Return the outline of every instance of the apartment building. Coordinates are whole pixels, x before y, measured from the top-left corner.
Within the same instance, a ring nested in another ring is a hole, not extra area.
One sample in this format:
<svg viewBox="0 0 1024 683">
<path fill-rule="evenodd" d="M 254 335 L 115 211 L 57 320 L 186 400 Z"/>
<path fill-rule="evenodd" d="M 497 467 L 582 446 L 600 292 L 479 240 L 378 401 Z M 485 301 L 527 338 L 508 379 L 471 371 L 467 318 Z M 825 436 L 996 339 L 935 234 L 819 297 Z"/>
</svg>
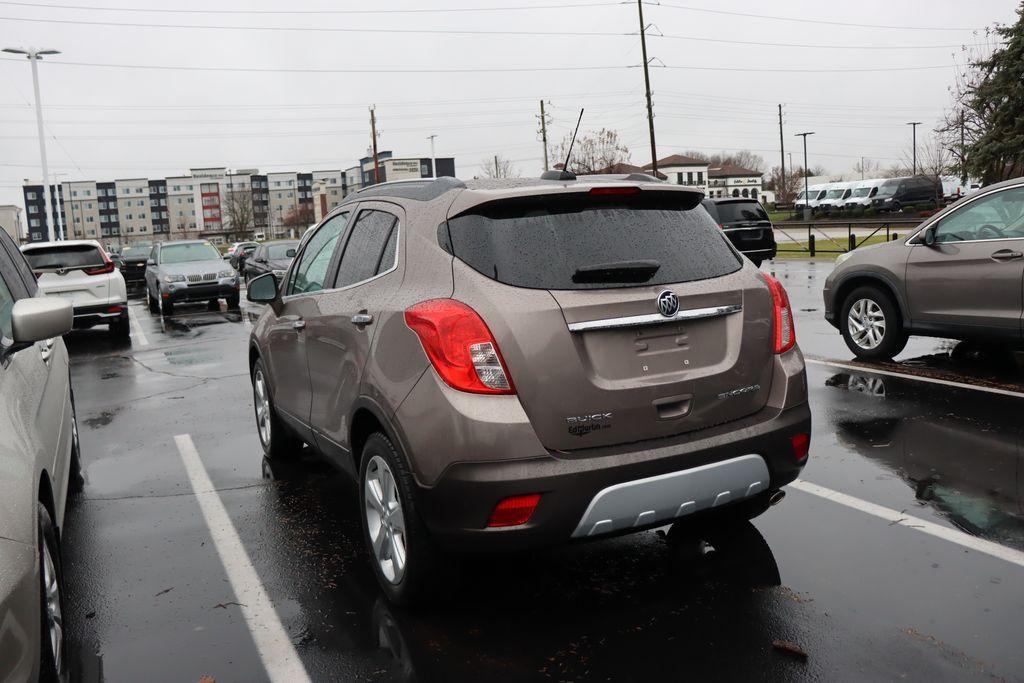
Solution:
<svg viewBox="0 0 1024 683">
<path fill-rule="evenodd" d="M 70 239 L 98 239 L 112 249 L 154 240 L 203 238 L 221 244 L 262 235 L 267 238 L 296 236 L 342 202 L 347 195 L 377 181 L 372 156 L 361 159 L 359 165 L 343 170 L 260 173 L 259 169 L 191 168 L 187 174 L 159 179 L 130 178 L 107 181 L 80 180 L 51 185 L 52 208 L 50 221 L 44 215 L 42 184 L 25 180 L 23 187 L 26 241 L 47 241 L 49 224 L 55 225 L 58 236 L 64 230 Z M 379 181 L 431 177 L 432 169 L 430 158 L 394 158 L 390 150 L 379 153 Z M 454 158 L 436 159 L 439 175 L 454 175 Z"/>
<path fill-rule="evenodd" d="M 24 234 L 22 222 L 22 208 L 15 205 L 0 205 L 0 229 L 2 229 L 13 239 L 16 244 L 20 244 L 24 238 Z"/>
</svg>

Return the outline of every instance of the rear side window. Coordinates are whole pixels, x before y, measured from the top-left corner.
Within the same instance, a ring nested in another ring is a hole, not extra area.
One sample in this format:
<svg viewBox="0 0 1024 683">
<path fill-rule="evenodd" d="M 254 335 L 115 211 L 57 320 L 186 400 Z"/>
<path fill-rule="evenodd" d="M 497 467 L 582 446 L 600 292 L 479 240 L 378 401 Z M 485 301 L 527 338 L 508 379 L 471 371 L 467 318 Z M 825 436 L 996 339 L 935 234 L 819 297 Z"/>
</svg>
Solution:
<svg viewBox="0 0 1024 683">
<path fill-rule="evenodd" d="M 719 216 L 719 222 L 724 223 L 751 221 L 768 221 L 769 217 L 759 203 L 755 202 L 725 202 L 717 205 Z"/>
<path fill-rule="evenodd" d="M 24 253 L 32 268 L 37 271 L 41 270 L 62 268 L 71 269 L 93 266 L 101 266 L 105 264 L 101 251 L 94 245 L 67 245 L 37 248 L 25 251 Z"/>
<path fill-rule="evenodd" d="M 35 296 L 37 289 L 36 278 L 24 256 L 7 233 L 0 229 L 0 246 L 6 250 L 13 266 L 17 270 L 26 289 L 28 296 Z M 0 260 L 4 257 L 0 252 Z"/>
<path fill-rule="evenodd" d="M 13 340 L 12 323 L 12 311 L 15 300 L 12 293 L 6 284 L 1 274 L 0 277 L 0 339 L 5 340 Z"/>
<path fill-rule="evenodd" d="M 392 214 L 377 210 L 365 210 L 360 212 L 358 218 L 353 226 L 340 262 L 338 273 L 335 282 L 335 287 L 339 288 L 362 282 L 388 270 L 394 265 L 397 234 L 398 218 Z"/>
<path fill-rule="evenodd" d="M 737 271 L 742 264 L 709 214 L 680 193 L 647 193 L 635 196 L 596 196 L 571 194 L 500 201 L 476 207 L 470 212 L 448 220 L 452 253 L 480 273 L 505 284 L 527 288 L 564 290 L 656 285 L 709 279 Z"/>
</svg>

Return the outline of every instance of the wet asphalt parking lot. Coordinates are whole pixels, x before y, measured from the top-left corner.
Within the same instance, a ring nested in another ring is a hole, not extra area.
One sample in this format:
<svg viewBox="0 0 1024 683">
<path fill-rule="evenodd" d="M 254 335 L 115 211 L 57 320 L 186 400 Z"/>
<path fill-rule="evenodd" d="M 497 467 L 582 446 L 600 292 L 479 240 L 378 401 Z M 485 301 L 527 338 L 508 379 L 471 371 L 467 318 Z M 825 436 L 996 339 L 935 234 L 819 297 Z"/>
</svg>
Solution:
<svg viewBox="0 0 1024 683">
<path fill-rule="evenodd" d="M 281 465 L 264 462 L 254 424 L 245 345 L 257 309 L 244 302 L 241 313 L 182 306 L 174 317 L 162 320 L 133 299 L 131 343 L 116 343 L 100 328 L 67 337 L 81 435 L 83 485 L 73 494 L 63 532 L 74 681 L 245 681 L 276 680 L 467 681 L 638 681 L 722 678 L 857 680 L 1024 680 L 1024 369 L 1012 354 L 940 340 L 913 339 L 897 362 L 869 367 L 853 362 L 838 333 L 822 319 L 821 286 L 833 264 L 822 261 L 790 261 L 764 265 L 785 283 L 796 311 L 798 341 L 806 356 L 814 427 L 809 465 L 783 502 L 749 524 L 725 534 L 710 529 L 700 545 L 660 530 L 522 556 L 473 560 L 457 598 L 442 607 L 412 612 L 390 607 L 377 588 L 361 543 L 355 490 L 340 474 L 308 455 Z M 807 657 L 772 644 L 790 642 Z"/>
</svg>

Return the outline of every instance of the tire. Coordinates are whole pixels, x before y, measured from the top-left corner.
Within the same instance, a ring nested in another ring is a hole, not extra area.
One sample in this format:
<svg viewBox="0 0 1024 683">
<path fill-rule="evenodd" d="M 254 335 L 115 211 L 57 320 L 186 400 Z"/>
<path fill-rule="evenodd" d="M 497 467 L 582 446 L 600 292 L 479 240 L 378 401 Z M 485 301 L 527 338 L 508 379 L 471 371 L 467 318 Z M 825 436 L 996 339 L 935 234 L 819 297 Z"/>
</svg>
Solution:
<svg viewBox="0 0 1024 683">
<path fill-rule="evenodd" d="M 161 296 L 158 300 L 159 311 L 162 316 L 173 316 L 174 312 L 174 304 L 168 300 L 164 300 Z M 159 297 L 159 291 L 158 294 Z"/>
<path fill-rule="evenodd" d="M 65 676 L 67 663 L 65 637 L 67 631 L 64 621 L 64 584 L 59 542 L 49 513 L 44 505 L 37 503 L 38 527 L 37 549 L 40 569 L 39 577 L 40 595 L 40 681 L 53 682 L 63 680 Z"/>
<path fill-rule="evenodd" d="M 446 596 L 457 582 L 458 562 L 442 552 L 433 540 L 418 513 L 416 484 L 406 462 L 386 435 L 376 432 L 368 438 L 362 450 L 360 461 L 359 487 L 361 524 L 373 571 L 384 593 L 392 603 L 403 606 L 421 605 Z M 389 522 L 384 522 L 383 510 L 390 512 Z M 404 563 L 399 566 L 394 557 L 403 557 Z M 389 477 L 392 483 L 389 489 L 384 483 Z M 374 539 L 378 539 L 377 545 L 382 551 L 375 551 Z"/>
<path fill-rule="evenodd" d="M 159 306 L 156 300 L 152 297 L 147 284 L 146 293 L 147 305 L 150 312 L 155 314 L 159 312 Z"/>
<path fill-rule="evenodd" d="M 227 307 L 232 310 L 240 308 L 240 295 L 237 291 L 236 293 L 226 298 Z"/>
<path fill-rule="evenodd" d="M 266 457 L 271 460 L 297 455 L 303 443 L 293 435 L 280 419 L 276 412 L 262 359 L 258 359 L 253 367 L 251 377 L 253 386 L 254 406 L 258 435 Z"/>
<path fill-rule="evenodd" d="M 125 339 L 130 337 L 130 322 L 128 316 L 125 315 L 118 318 L 117 321 L 109 325 L 109 330 L 111 334 L 119 338 Z"/>
<path fill-rule="evenodd" d="M 844 299 L 840 321 L 840 329 L 847 346 L 859 359 L 872 361 L 889 360 L 902 351 L 907 342 L 908 336 L 904 330 L 899 312 L 891 296 L 879 287 L 869 285 L 856 288 Z M 865 326 L 874 329 L 863 336 L 854 332 Z"/>
</svg>

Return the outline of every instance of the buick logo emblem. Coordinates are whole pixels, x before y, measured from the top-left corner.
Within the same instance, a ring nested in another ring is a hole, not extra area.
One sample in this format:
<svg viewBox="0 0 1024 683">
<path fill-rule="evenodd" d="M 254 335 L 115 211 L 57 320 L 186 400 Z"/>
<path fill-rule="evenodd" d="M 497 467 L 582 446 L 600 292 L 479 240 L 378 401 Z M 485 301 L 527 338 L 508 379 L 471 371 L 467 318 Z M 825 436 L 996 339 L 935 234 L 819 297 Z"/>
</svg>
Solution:
<svg viewBox="0 0 1024 683">
<path fill-rule="evenodd" d="M 665 290 L 657 298 L 658 307 L 661 314 L 666 317 L 673 317 L 679 312 L 679 304 L 677 296 L 671 291 Z"/>
</svg>

